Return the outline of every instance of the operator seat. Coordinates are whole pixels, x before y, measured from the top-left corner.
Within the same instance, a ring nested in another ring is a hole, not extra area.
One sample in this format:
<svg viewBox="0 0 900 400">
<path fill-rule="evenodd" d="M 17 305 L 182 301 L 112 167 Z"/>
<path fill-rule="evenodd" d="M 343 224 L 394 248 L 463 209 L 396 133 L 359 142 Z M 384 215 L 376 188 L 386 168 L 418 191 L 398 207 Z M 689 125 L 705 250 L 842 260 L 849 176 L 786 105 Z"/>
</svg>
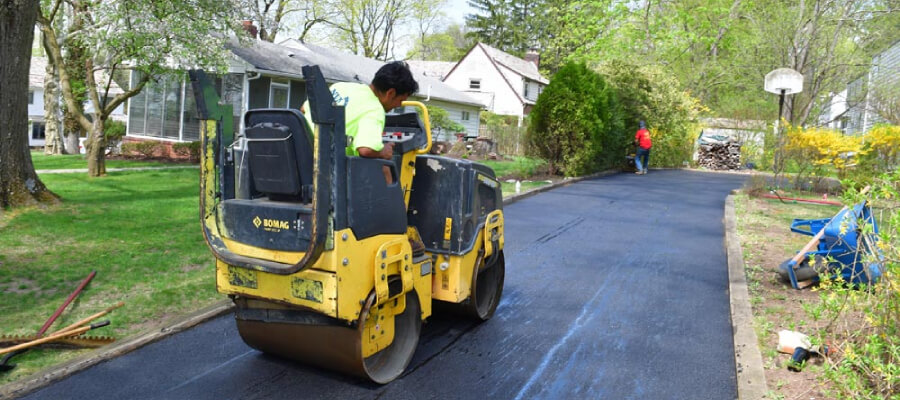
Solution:
<svg viewBox="0 0 900 400">
<path fill-rule="evenodd" d="M 288 109 L 258 109 L 248 111 L 245 115 L 245 136 L 247 143 L 247 153 L 249 171 L 253 189 L 273 201 L 286 201 L 308 203 L 312 201 L 313 169 L 313 144 L 303 116 L 299 111 Z"/>
</svg>

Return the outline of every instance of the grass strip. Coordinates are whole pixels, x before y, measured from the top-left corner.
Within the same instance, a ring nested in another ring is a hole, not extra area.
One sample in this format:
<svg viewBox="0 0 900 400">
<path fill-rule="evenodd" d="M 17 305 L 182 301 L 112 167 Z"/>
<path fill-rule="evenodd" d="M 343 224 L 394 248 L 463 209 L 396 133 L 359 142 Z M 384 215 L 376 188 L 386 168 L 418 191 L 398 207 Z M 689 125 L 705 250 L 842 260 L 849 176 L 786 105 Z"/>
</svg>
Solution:
<svg viewBox="0 0 900 400">
<path fill-rule="evenodd" d="M 35 170 L 81 169 L 87 169 L 87 160 L 84 155 L 77 154 L 69 155 L 47 155 L 40 151 L 32 151 L 31 155 Z M 152 161 L 106 159 L 106 168 L 124 168 L 147 167 L 156 167 L 178 165 L 171 163 Z"/>
</svg>

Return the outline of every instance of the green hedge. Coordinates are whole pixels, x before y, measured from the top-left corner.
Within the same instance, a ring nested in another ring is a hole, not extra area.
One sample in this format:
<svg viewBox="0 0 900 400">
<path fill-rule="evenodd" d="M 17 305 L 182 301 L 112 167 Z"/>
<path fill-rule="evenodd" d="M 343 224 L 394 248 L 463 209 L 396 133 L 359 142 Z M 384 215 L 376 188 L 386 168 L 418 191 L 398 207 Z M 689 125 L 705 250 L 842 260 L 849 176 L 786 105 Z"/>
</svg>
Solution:
<svg viewBox="0 0 900 400">
<path fill-rule="evenodd" d="M 571 176 L 588 174 L 603 169 L 621 167 L 624 163 L 624 156 L 633 150 L 632 141 L 640 120 L 646 121 L 653 141 L 650 166 L 679 167 L 691 160 L 695 141 L 699 133 L 698 116 L 702 109 L 701 103 L 681 88 L 676 78 L 658 66 L 615 62 L 602 65 L 595 72 L 582 63 L 571 63 L 563 66 L 540 95 L 529 117 L 530 121 L 527 136 L 530 154 L 547 160 L 551 173 Z"/>
<path fill-rule="evenodd" d="M 526 137 L 531 153 L 548 161 L 550 173 L 571 176 L 583 175 L 620 164 L 624 156 L 625 136 L 621 108 L 615 90 L 598 74 L 582 63 L 571 63 L 562 67 L 553 77 L 549 85 L 543 90 L 529 116 L 530 121 Z"/>
<path fill-rule="evenodd" d="M 699 101 L 686 92 L 674 76 L 659 66 L 653 65 L 641 65 L 624 62 L 613 62 L 599 66 L 599 71 L 615 89 L 622 105 L 623 115 L 630 139 L 638 129 L 638 122 L 643 119 L 648 125 L 653 143 L 650 159 L 650 166 L 679 167 L 691 160 L 695 141 L 699 135 L 698 115 L 703 108 Z"/>
</svg>

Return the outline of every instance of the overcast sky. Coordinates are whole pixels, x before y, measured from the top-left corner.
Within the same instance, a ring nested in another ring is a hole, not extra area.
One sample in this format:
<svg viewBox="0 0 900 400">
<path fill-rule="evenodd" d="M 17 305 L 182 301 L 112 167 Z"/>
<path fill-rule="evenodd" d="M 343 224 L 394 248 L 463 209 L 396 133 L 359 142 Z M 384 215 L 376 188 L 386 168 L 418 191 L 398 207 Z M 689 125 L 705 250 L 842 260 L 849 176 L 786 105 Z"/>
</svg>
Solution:
<svg viewBox="0 0 900 400">
<path fill-rule="evenodd" d="M 449 0 L 445 11 L 448 15 L 448 19 L 452 22 L 460 23 L 460 24 L 464 23 L 464 19 L 465 15 L 472 12 L 467 0 Z"/>
</svg>

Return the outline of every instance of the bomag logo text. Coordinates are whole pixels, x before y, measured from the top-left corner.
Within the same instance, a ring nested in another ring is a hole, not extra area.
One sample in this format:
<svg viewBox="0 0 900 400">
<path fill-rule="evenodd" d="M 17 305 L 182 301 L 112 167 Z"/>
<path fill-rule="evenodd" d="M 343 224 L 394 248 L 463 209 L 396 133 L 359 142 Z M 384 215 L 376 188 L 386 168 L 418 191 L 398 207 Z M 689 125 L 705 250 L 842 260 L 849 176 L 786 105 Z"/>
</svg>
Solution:
<svg viewBox="0 0 900 400">
<path fill-rule="evenodd" d="M 264 228 L 285 229 L 289 229 L 289 223 L 288 221 L 269 219 L 263 219 L 263 224 L 262 224 Z"/>
<path fill-rule="evenodd" d="M 266 218 L 264 219 L 257 216 L 252 221 L 255 226 L 264 230 L 272 232 L 278 232 L 278 231 L 290 229 L 290 222 L 284 220 L 270 219 Z"/>
</svg>

